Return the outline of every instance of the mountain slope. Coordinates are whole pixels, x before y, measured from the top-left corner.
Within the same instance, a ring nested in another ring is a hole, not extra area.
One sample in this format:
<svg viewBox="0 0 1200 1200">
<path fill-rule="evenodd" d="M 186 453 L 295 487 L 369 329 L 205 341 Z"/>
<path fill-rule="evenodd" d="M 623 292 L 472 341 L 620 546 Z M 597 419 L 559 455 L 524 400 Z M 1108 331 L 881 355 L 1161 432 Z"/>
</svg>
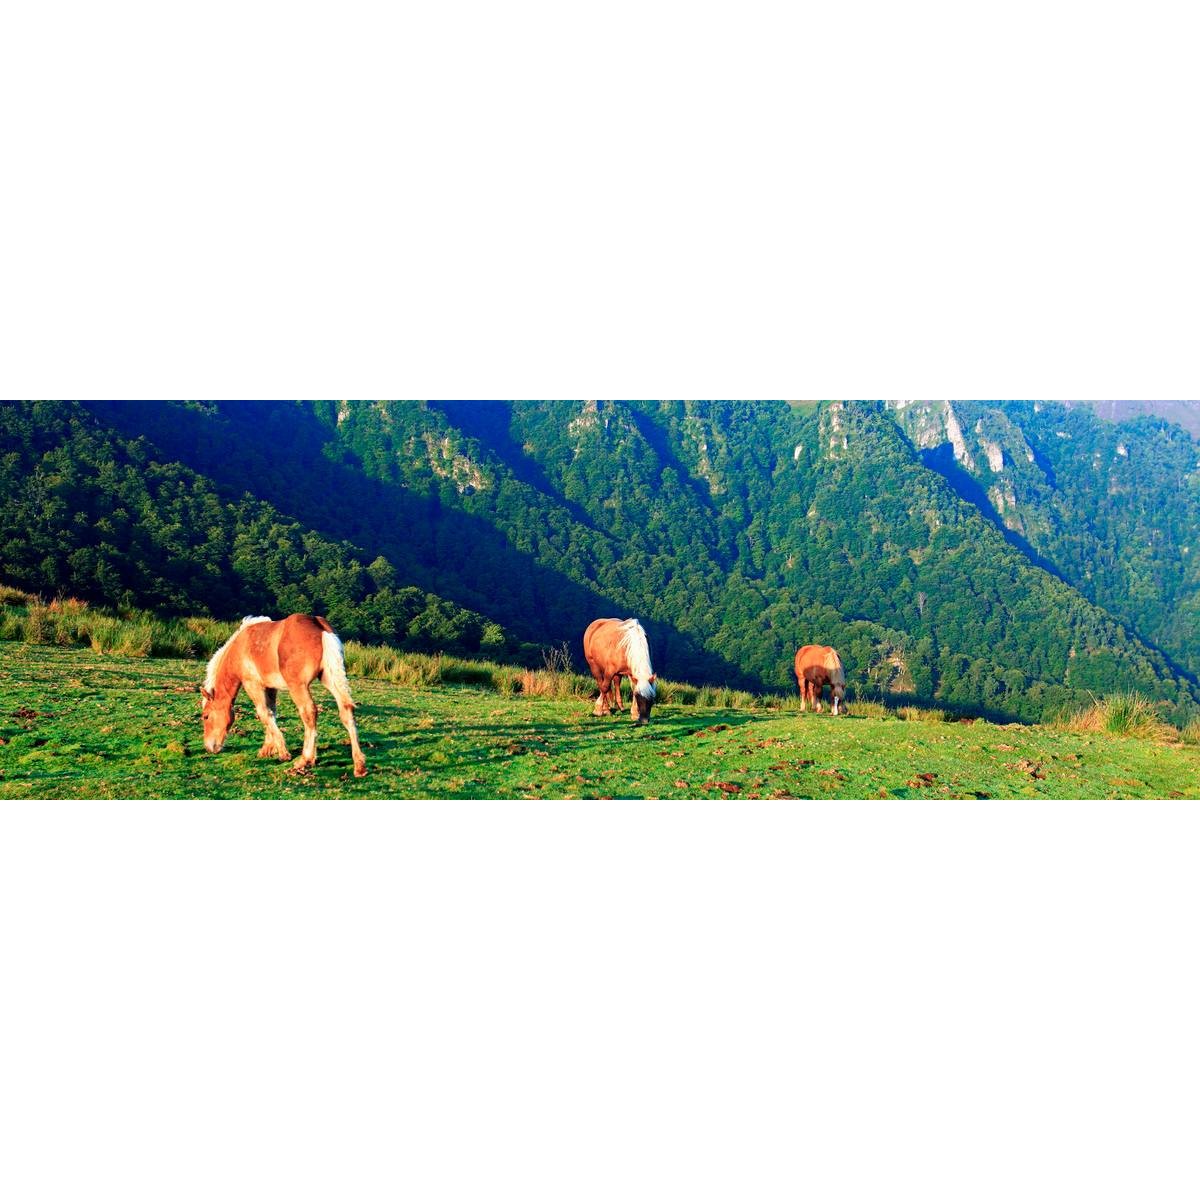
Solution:
<svg viewBox="0 0 1200 1200">
<path fill-rule="evenodd" d="M 1161 419 L 1139 418 L 1117 424 L 1097 419 L 1090 411 L 1055 404 L 940 402 L 893 406 L 897 419 L 930 464 L 1027 553 L 1165 652 L 1193 677 L 1200 672 L 1200 640 L 1197 636 L 1200 595 L 1200 446 L 1182 429 Z"/>
<path fill-rule="evenodd" d="M 1135 686 L 1181 717 L 1196 705 L 1195 686 L 1145 640 L 1144 623 L 1158 619 L 1155 588 L 1174 586 L 1168 568 L 1138 594 L 1139 572 L 1073 577 L 1070 512 L 1095 498 L 1054 489 L 1056 478 L 1080 474 L 1068 448 L 1029 415 L 990 406 L 954 420 L 973 469 L 958 460 L 942 413 L 872 404 L 523 402 L 91 405 L 76 418 L 187 478 L 252 523 L 253 504 L 307 532 L 315 555 L 336 546 L 338 569 L 288 576 L 293 607 L 326 607 L 331 593 L 364 637 L 375 593 L 407 586 L 474 615 L 477 641 L 489 621 L 495 638 L 572 645 L 594 615 L 637 613 L 650 627 L 658 669 L 673 677 L 746 686 L 790 686 L 790 659 L 799 643 L 821 641 L 839 646 L 857 691 L 908 691 L 946 703 L 1035 718 L 1099 691 Z M 989 499 L 988 444 L 1030 472 L 999 471 L 1000 500 Z M 1117 536 L 1095 507 L 1087 535 L 1102 550 Z M 25 552 L 23 584 L 36 587 L 39 558 Z M 1185 507 L 1171 511 L 1173 538 L 1193 520 Z M 52 443 L 50 414 L 24 410 Z M 1061 412 L 1092 427 L 1116 430 L 1086 413 Z M 125 552 L 108 534 L 99 556 Z M 1172 644 L 1181 663 L 1188 635 L 1184 628 Z M 154 593 L 173 605 L 187 588 Z M 1043 473 L 1046 495 L 1035 492 L 1033 466 Z M 1169 621 L 1152 625 L 1166 645 Z M 204 518 L 184 511 L 179 526 Z"/>
<path fill-rule="evenodd" d="M 346 636 L 388 637 L 413 648 L 452 646 L 504 654 L 516 645 L 495 622 L 415 587 L 399 585 L 395 566 L 348 542 L 323 537 L 245 491 L 223 493 L 204 476 L 157 451 L 145 438 L 124 439 L 84 406 L 64 403 L 9 404 L 0 406 L 0 574 L 8 583 L 53 594 L 59 592 L 116 605 L 231 617 L 257 611 L 296 611 L 320 607 Z"/>
</svg>

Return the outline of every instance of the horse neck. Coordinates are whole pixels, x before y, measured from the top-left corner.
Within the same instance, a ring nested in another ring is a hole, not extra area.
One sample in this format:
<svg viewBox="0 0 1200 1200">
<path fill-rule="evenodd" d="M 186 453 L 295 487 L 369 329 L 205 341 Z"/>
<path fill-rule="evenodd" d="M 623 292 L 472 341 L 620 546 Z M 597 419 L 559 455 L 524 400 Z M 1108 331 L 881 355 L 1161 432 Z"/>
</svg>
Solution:
<svg viewBox="0 0 1200 1200">
<path fill-rule="evenodd" d="M 218 666 L 214 681 L 213 689 L 214 699 L 219 700 L 227 699 L 231 702 L 235 699 L 242 684 L 241 674 L 230 665 L 230 652 L 226 652 Z"/>
<path fill-rule="evenodd" d="M 631 632 L 624 646 L 626 667 L 635 686 L 647 684 L 653 672 L 649 652 L 649 648 L 644 633 L 640 628 Z"/>
</svg>

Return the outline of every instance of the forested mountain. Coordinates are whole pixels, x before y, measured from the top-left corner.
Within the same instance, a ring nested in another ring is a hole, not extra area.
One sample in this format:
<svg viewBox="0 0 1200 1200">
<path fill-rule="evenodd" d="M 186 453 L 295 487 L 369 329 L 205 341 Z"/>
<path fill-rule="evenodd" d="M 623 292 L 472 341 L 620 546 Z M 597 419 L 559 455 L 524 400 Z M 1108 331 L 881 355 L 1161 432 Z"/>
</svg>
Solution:
<svg viewBox="0 0 1200 1200">
<path fill-rule="evenodd" d="M 1144 416 L 1118 424 L 1096 420 L 1090 412 L 1037 403 L 896 404 L 896 416 L 921 452 L 923 461 L 945 476 L 955 490 L 1004 531 L 1011 542 L 1164 651 L 1193 676 L 1200 672 L 1200 447 L 1179 425 Z"/>
<path fill-rule="evenodd" d="M 60 593 L 115 605 L 230 617 L 250 613 L 317 609 L 330 614 L 347 634 L 382 637 L 419 649 L 451 645 L 503 657 L 515 647 L 496 623 L 403 582 L 383 557 L 366 555 L 360 547 L 323 536 L 253 496 L 254 480 L 244 488 L 220 488 L 143 438 L 123 439 L 83 405 L 43 402 L 30 405 L 0 404 L 0 579 L 49 594 Z M 270 471 L 266 457 L 259 455 L 259 470 Z"/>
<path fill-rule="evenodd" d="M 794 648 L 812 640 L 838 645 L 858 694 L 886 689 L 1030 718 L 1114 688 L 1136 687 L 1181 716 L 1196 705 L 1198 450 L 1188 433 L 1157 418 L 1111 425 L 1085 409 L 1030 404 L 610 402 L 283 403 L 7 405 L 0 409 L 0 577 L 24 587 L 187 611 L 315 609 L 354 635 L 520 656 L 538 644 L 568 642 L 576 652 L 581 631 L 594 616 L 638 614 L 651 631 L 657 669 L 666 676 L 749 686 L 788 686 Z"/>
</svg>

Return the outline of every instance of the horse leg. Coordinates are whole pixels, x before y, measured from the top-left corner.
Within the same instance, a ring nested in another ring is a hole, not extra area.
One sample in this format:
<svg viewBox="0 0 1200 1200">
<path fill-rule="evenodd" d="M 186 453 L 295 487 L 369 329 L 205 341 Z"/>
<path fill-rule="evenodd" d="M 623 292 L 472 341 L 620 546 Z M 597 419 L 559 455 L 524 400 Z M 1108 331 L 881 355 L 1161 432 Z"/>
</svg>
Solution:
<svg viewBox="0 0 1200 1200">
<path fill-rule="evenodd" d="M 818 681 L 813 684 L 814 702 L 814 710 L 818 713 L 822 712 L 822 704 L 824 689 L 824 682 Z"/>
<path fill-rule="evenodd" d="M 366 775 L 365 757 L 360 749 L 354 716 L 355 707 L 347 690 L 338 683 L 331 684 L 327 677 L 323 675 L 323 681 L 337 702 L 339 716 L 349 736 L 354 766 L 354 776 L 361 777 Z"/>
<path fill-rule="evenodd" d="M 309 683 L 289 685 L 289 692 L 296 705 L 304 727 L 304 739 L 301 757 L 292 769 L 301 772 L 313 766 L 316 760 L 316 747 L 317 731 L 316 708 L 312 698 Z"/>
<path fill-rule="evenodd" d="M 284 736 L 277 725 L 276 708 L 278 691 L 274 688 L 264 689 L 266 702 L 270 715 L 271 725 L 275 738 L 274 754 L 278 761 L 287 762 L 292 758 L 288 750 Z"/>
<path fill-rule="evenodd" d="M 290 758 L 283 736 L 276 723 L 275 713 L 277 693 L 275 689 L 264 688 L 259 684 L 245 681 L 243 685 L 255 708 L 256 715 L 263 725 L 265 734 L 263 746 L 258 753 L 259 758 L 277 757 L 282 761 L 286 761 Z"/>
<path fill-rule="evenodd" d="M 802 677 L 798 680 L 800 695 L 800 712 L 807 712 L 808 690 L 808 681 Z"/>
<path fill-rule="evenodd" d="M 624 707 L 622 701 L 622 677 L 620 673 L 613 675 L 610 692 L 610 696 L 613 700 L 617 712 L 624 712 Z"/>
<path fill-rule="evenodd" d="M 593 709 L 593 716 L 604 716 L 608 711 L 608 699 L 611 680 L 600 672 L 594 669 L 593 674 L 599 689 L 599 695 Z"/>
</svg>

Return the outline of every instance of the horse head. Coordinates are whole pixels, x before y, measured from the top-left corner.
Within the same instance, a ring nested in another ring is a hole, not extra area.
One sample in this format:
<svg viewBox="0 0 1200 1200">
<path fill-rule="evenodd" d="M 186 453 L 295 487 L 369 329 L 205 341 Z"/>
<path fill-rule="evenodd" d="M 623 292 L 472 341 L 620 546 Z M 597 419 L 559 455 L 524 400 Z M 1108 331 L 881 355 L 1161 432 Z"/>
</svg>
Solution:
<svg viewBox="0 0 1200 1200">
<path fill-rule="evenodd" d="M 222 749 L 229 732 L 235 721 L 235 714 L 232 696 L 227 700 L 218 701 L 215 693 L 202 685 L 200 689 L 202 697 L 202 716 L 205 750 L 215 753 Z"/>
<path fill-rule="evenodd" d="M 650 717 L 650 713 L 656 698 L 655 675 L 651 674 L 645 681 L 634 681 L 631 709 L 631 719 L 637 724 L 648 724 Z"/>
</svg>

